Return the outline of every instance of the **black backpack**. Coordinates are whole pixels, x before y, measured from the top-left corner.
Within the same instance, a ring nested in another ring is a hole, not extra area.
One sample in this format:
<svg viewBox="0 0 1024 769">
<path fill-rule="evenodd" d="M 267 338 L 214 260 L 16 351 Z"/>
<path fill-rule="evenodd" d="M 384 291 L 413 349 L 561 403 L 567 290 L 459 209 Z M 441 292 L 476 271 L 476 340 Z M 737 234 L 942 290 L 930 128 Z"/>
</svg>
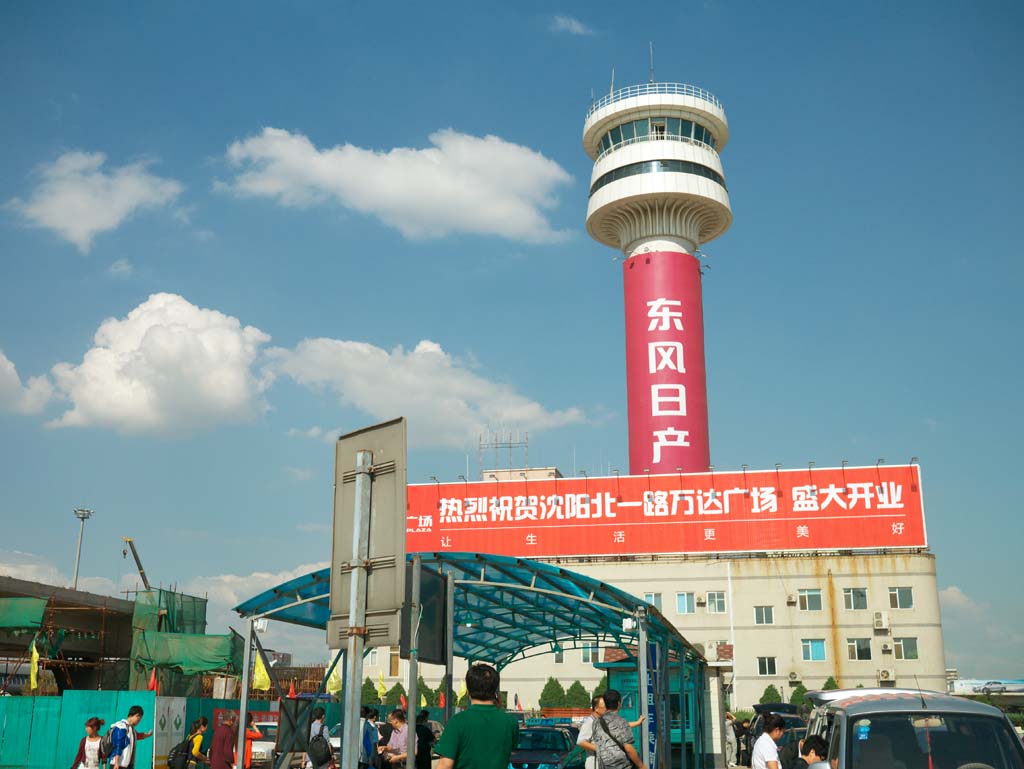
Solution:
<svg viewBox="0 0 1024 769">
<path fill-rule="evenodd" d="M 189 759 L 192 747 L 192 740 L 197 735 L 191 734 L 184 740 L 172 748 L 169 752 L 167 758 L 168 769 L 186 769 Z"/>
<path fill-rule="evenodd" d="M 310 740 L 306 751 L 314 767 L 319 767 L 327 765 L 333 757 L 332 747 L 323 734 L 325 724 L 321 723 L 320 732 Z"/>
</svg>

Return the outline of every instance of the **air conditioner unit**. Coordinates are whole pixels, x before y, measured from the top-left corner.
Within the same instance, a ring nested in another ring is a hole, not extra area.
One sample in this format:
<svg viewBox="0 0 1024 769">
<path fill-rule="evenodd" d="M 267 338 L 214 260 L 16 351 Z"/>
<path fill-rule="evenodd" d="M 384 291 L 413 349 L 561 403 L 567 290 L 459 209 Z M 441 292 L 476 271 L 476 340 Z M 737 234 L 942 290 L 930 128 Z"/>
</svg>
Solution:
<svg viewBox="0 0 1024 769">
<path fill-rule="evenodd" d="M 886 668 L 878 670 L 878 678 L 879 682 L 889 682 L 895 680 L 895 673 L 894 669 L 889 669 Z"/>
<path fill-rule="evenodd" d="M 875 630 L 885 630 L 889 629 L 889 616 L 888 612 L 880 611 L 875 611 L 873 617 L 873 626 Z"/>
<path fill-rule="evenodd" d="M 883 643 L 881 649 L 883 653 L 890 653 L 894 650 L 892 650 L 892 645 L 888 643 Z"/>
<path fill-rule="evenodd" d="M 707 599 L 705 594 L 698 594 L 696 597 L 696 604 L 702 606 L 707 604 Z"/>
<path fill-rule="evenodd" d="M 795 605 L 797 602 L 796 597 L 793 595 L 787 595 L 786 602 L 789 605 Z"/>
<path fill-rule="evenodd" d="M 800 680 L 799 679 L 799 674 L 795 671 L 791 671 L 789 674 L 789 680 L 794 681 Z"/>
</svg>

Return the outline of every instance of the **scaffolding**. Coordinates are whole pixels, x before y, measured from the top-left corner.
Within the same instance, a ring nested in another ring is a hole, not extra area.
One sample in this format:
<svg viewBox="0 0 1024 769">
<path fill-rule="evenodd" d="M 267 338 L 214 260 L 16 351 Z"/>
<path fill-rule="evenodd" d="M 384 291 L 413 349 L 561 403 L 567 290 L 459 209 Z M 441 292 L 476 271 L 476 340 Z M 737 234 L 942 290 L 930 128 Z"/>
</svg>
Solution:
<svg viewBox="0 0 1024 769">
<path fill-rule="evenodd" d="M 494 469 L 500 469 L 500 454 L 506 450 L 508 454 L 508 469 L 512 470 L 514 466 L 514 452 L 518 449 L 522 449 L 524 461 L 520 467 L 529 468 L 529 440 L 527 431 L 509 431 L 491 432 L 478 438 L 478 466 L 479 480 L 483 480 L 484 453 L 494 450 Z"/>
</svg>

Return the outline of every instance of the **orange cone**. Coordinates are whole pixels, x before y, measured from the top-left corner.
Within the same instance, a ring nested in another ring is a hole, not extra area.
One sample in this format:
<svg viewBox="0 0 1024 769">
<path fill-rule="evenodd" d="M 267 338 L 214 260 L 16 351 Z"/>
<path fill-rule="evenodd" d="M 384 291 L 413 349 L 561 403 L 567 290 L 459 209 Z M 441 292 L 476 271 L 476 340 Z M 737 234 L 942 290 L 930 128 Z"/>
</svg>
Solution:
<svg viewBox="0 0 1024 769">
<path fill-rule="evenodd" d="M 294 679 L 291 679 L 288 695 L 288 698 L 296 698 L 296 692 L 294 684 Z"/>
<path fill-rule="evenodd" d="M 158 682 L 157 675 L 155 667 L 151 670 L 151 674 L 148 686 L 148 690 L 152 691 L 157 692 L 158 688 Z"/>
</svg>

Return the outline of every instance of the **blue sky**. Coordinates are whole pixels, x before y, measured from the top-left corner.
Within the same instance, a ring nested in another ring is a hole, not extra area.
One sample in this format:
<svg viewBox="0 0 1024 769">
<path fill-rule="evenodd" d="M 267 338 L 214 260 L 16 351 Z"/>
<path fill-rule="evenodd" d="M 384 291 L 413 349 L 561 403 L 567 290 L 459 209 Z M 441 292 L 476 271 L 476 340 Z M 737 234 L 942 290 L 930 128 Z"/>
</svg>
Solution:
<svg viewBox="0 0 1024 769">
<path fill-rule="evenodd" d="M 719 467 L 921 461 L 930 541 L 938 559 L 949 661 L 968 675 L 1017 675 L 1024 628 L 1015 562 L 1021 363 L 1019 305 L 1024 273 L 1016 253 L 1020 193 L 1024 10 L 1015 3 L 707 3 L 646 3 L 642 12 L 611 3 L 408 4 L 248 3 L 5 3 L 0 10 L 0 297 L 0 567 L 23 575 L 62 580 L 71 572 L 77 529 L 71 508 L 92 506 L 81 569 L 97 590 L 135 584 L 119 538 L 134 536 L 153 579 L 206 592 L 222 607 L 328 556 L 333 433 L 405 412 L 412 419 L 411 479 L 453 478 L 475 461 L 480 427 L 529 429 L 531 464 L 588 467 L 627 467 L 621 277 L 612 251 L 589 240 L 583 228 L 590 168 L 579 137 L 592 90 L 647 81 L 649 41 L 654 41 L 657 79 L 705 86 L 725 103 L 732 133 L 723 160 L 734 212 L 733 229 L 712 244 L 704 291 L 712 456 Z"/>
</svg>

